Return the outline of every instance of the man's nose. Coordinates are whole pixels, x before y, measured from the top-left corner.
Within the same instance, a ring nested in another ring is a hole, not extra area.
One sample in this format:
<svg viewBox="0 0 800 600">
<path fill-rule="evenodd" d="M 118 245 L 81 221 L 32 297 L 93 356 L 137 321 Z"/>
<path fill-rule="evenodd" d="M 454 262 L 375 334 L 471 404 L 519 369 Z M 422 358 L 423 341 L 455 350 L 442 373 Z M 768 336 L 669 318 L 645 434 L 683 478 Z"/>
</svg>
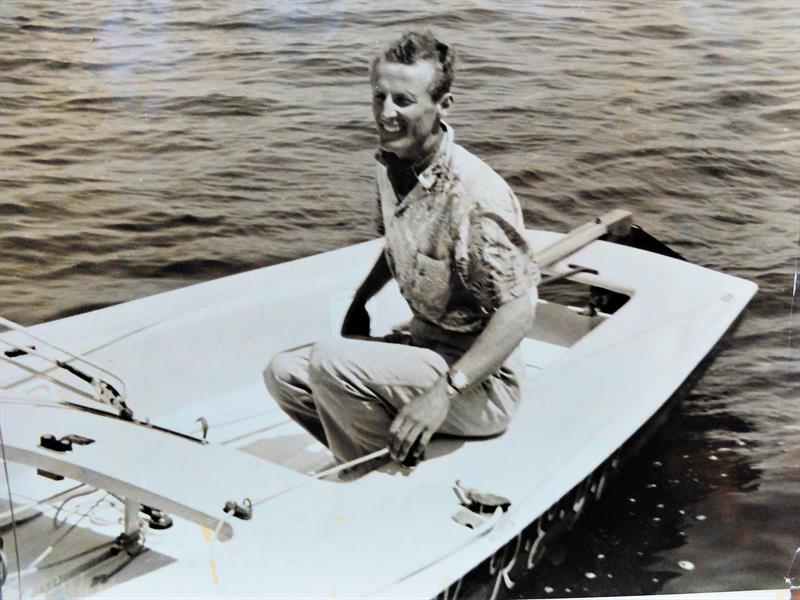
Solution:
<svg viewBox="0 0 800 600">
<path fill-rule="evenodd" d="M 382 104 L 381 111 L 381 118 L 386 119 L 391 119 L 396 117 L 397 113 L 396 106 L 390 96 L 387 96 L 384 100 Z"/>
</svg>

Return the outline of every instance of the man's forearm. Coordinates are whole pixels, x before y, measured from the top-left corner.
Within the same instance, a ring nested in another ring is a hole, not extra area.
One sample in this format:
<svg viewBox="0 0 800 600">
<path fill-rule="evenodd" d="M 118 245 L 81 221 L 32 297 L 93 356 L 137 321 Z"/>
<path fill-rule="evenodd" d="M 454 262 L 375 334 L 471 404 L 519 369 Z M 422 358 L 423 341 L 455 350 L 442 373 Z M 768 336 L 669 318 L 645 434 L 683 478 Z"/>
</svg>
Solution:
<svg viewBox="0 0 800 600">
<path fill-rule="evenodd" d="M 494 314 L 472 346 L 453 366 L 467 376 L 469 382 L 476 385 L 498 368 L 520 343 L 532 325 L 535 310 L 530 297 L 526 295 L 502 306 Z M 403 407 L 390 425 L 391 438 L 389 444 L 390 455 L 396 460 L 403 462 L 411 451 L 417 458 L 444 421 L 453 402 L 459 402 L 459 397 L 449 398 L 444 375 L 428 389 Z"/>
<path fill-rule="evenodd" d="M 493 314 L 486 327 L 466 353 L 453 364 L 453 369 L 464 373 L 470 383 L 475 384 L 497 370 L 506 359 L 518 346 L 532 326 L 535 310 L 530 297 L 525 295 L 502 306 Z"/>
<path fill-rule="evenodd" d="M 392 278 L 392 274 L 386 259 L 385 251 L 382 251 L 371 270 L 356 292 L 353 299 L 353 303 L 364 304 L 384 287 Z"/>
</svg>

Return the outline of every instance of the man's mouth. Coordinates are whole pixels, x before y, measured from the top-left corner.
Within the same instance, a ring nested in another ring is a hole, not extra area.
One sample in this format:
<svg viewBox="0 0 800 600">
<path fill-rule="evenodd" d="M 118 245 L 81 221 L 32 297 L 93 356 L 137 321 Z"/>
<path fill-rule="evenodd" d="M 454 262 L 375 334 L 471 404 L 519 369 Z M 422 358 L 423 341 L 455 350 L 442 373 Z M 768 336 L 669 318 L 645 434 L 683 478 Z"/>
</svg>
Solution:
<svg viewBox="0 0 800 600">
<path fill-rule="evenodd" d="M 401 133 L 402 129 L 399 123 L 394 122 L 388 123 L 384 122 L 380 122 L 379 127 L 381 131 L 393 136 Z"/>
</svg>

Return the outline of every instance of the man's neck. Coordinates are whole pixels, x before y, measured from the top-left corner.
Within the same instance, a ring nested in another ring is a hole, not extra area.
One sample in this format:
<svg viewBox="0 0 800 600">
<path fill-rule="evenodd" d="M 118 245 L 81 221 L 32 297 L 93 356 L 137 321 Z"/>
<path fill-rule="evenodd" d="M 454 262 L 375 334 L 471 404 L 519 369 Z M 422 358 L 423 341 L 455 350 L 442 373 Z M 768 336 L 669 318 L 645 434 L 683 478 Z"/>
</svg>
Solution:
<svg viewBox="0 0 800 600">
<path fill-rule="evenodd" d="M 412 162 L 412 167 L 417 175 L 430 166 L 438 152 L 444 137 L 444 131 L 441 124 L 437 124 L 437 134 L 428 139 L 426 144 L 422 152 L 422 157 Z"/>
</svg>

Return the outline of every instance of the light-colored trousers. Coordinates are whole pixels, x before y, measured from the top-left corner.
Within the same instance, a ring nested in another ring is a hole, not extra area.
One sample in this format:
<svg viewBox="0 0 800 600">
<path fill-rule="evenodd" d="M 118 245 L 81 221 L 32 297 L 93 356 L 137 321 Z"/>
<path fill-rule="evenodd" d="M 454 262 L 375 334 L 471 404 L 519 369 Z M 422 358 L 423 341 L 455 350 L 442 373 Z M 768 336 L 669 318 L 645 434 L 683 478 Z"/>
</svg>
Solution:
<svg viewBox="0 0 800 600">
<path fill-rule="evenodd" d="M 471 341 L 460 334 L 450 335 L 413 326 L 410 345 L 367 340 L 336 338 L 317 342 L 310 350 L 279 353 L 270 362 L 264 372 L 265 385 L 281 408 L 312 435 L 330 449 L 338 461 L 346 462 L 386 447 L 389 440 L 388 427 L 401 408 L 433 385 L 464 352 Z M 448 414 L 438 432 L 457 436 L 482 437 L 499 434 L 505 430 L 517 406 L 524 367 L 517 349 L 497 371 L 453 400 Z"/>
</svg>

